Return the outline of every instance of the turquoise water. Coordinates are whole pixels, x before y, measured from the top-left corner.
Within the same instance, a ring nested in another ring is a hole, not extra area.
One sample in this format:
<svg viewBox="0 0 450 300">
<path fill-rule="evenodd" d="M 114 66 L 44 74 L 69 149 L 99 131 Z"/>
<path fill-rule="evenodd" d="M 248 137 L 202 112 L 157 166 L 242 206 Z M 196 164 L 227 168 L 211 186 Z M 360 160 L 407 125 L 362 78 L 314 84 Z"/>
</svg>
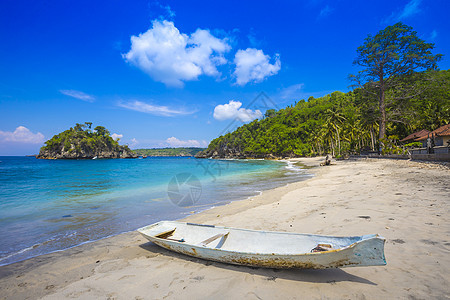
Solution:
<svg viewBox="0 0 450 300">
<path fill-rule="evenodd" d="M 285 162 L 258 160 L 216 160 L 169 157 L 157 157 L 142 159 L 69 160 L 39 160 L 32 157 L 0 157 L 0 265 L 8 264 L 39 255 L 68 248 L 87 242 L 136 229 L 142 226 L 165 219 L 172 220 L 235 200 L 255 195 L 261 191 L 305 178 L 309 175 L 301 168 Z"/>
</svg>

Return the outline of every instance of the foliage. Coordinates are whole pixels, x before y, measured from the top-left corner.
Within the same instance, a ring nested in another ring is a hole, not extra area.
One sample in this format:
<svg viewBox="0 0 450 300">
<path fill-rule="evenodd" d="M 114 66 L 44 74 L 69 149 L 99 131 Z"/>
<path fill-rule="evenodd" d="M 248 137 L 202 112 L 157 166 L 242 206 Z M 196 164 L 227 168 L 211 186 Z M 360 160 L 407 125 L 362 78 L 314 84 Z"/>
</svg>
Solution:
<svg viewBox="0 0 450 300">
<path fill-rule="evenodd" d="M 196 155 L 196 154 L 201 151 L 206 149 L 205 148 L 187 147 L 183 148 L 163 148 L 141 149 L 137 149 L 133 150 L 137 155 L 152 156 L 192 156 Z"/>
<path fill-rule="evenodd" d="M 431 43 L 427 43 L 418 37 L 416 32 L 410 27 L 401 23 L 397 23 L 378 32 L 375 36 L 369 35 L 365 40 L 364 44 L 357 49 L 357 55 L 354 64 L 364 68 L 355 75 L 350 75 L 350 78 L 356 82 L 358 86 L 364 89 L 366 93 L 372 94 L 378 101 L 379 117 L 379 139 L 384 138 L 386 131 L 386 126 L 387 118 L 386 114 L 390 107 L 386 107 L 386 93 L 393 90 L 398 92 L 403 91 L 403 93 L 391 93 L 390 97 L 399 100 L 405 100 L 404 93 L 404 89 L 408 87 L 416 87 L 412 83 L 418 76 L 411 76 L 414 71 L 429 70 L 433 70 L 437 69 L 437 64 L 442 58 L 441 54 L 433 55 L 431 52 L 435 45 Z"/>
<path fill-rule="evenodd" d="M 407 148 L 419 148 L 423 146 L 424 145 L 420 142 L 410 142 L 412 143 L 408 143 L 404 145 L 403 146 Z"/>
<path fill-rule="evenodd" d="M 207 149 L 197 156 L 201 157 L 209 157 L 213 156 L 224 157 L 285 157 L 323 155 L 329 153 L 335 156 L 358 153 L 363 149 L 379 150 L 380 141 L 377 137 L 380 119 L 376 100 L 363 89 L 358 88 L 347 93 L 335 92 L 323 97 L 317 98 L 310 97 L 308 101 L 302 100 L 298 101 L 295 106 L 289 106 L 278 111 L 271 110 L 262 120 L 255 120 L 211 141 Z M 407 76 L 415 76 L 414 80 L 405 77 L 402 85 L 413 84 L 416 89 L 420 89 L 422 93 L 415 93 L 400 101 L 395 96 L 399 91 L 391 87 L 386 95 L 388 116 L 386 122 L 386 131 L 389 138 L 381 140 L 385 145 L 384 153 L 401 154 L 405 151 L 398 145 L 397 140 L 422 129 L 433 130 L 449 122 L 450 98 L 450 70 L 421 73 L 414 73 Z"/>
<path fill-rule="evenodd" d="M 389 136 L 386 138 L 381 139 L 381 142 L 386 146 L 382 149 L 382 153 L 383 155 L 390 154 L 405 154 L 407 153 L 406 150 L 401 147 L 398 146 L 398 136 L 394 135 L 390 136 Z"/>
</svg>

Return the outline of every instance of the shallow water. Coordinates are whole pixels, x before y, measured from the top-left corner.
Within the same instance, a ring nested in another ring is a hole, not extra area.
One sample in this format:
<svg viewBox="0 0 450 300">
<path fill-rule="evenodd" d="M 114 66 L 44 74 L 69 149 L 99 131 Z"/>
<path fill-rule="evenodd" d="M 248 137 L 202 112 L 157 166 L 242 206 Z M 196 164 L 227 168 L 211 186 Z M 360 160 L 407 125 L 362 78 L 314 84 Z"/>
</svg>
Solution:
<svg viewBox="0 0 450 300">
<path fill-rule="evenodd" d="M 160 220 L 174 220 L 199 211 L 255 195 L 261 191 L 303 179 L 309 176 L 304 169 L 288 162 L 257 160 L 217 160 L 171 157 L 155 157 L 142 159 L 68 160 L 39 160 L 32 157 L 0 157 L 0 266 L 39 255 L 68 248 L 87 242 L 129 231 Z"/>
</svg>

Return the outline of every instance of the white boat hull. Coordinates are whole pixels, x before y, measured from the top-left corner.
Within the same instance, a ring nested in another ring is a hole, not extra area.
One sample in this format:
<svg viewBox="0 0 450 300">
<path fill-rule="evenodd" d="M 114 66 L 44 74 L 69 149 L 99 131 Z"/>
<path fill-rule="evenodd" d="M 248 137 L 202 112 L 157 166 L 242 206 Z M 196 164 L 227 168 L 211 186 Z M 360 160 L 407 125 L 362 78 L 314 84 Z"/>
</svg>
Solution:
<svg viewBox="0 0 450 300">
<path fill-rule="evenodd" d="M 369 235 L 353 237 L 340 237 L 278 232 L 248 230 L 217 226 L 196 224 L 168 221 L 163 221 L 137 229 L 142 235 L 152 242 L 164 248 L 198 258 L 232 264 L 272 268 L 300 268 L 317 269 L 359 266 L 374 266 L 385 265 L 384 248 L 385 239 L 377 235 Z M 328 245 L 332 248 L 319 252 L 310 252 L 319 245 Z"/>
</svg>

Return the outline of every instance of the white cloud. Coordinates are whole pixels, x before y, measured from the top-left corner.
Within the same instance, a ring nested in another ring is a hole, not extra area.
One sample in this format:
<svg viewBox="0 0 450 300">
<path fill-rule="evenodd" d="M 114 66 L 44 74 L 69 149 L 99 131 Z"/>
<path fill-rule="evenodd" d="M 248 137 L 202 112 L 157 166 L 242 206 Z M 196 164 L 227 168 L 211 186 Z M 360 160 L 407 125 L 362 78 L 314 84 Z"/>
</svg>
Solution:
<svg viewBox="0 0 450 300">
<path fill-rule="evenodd" d="M 203 141 L 193 140 L 180 140 L 174 137 L 171 137 L 167 139 L 166 142 L 170 147 L 205 147 L 208 145 L 206 141 L 202 140 Z"/>
<path fill-rule="evenodd" d="M 144 33 L 131 37 L 131 48 L 129 52 L 122 55 L 127 62 L 136 66 L 149 75 L 156 81 L 161 82 L 169 86 L 182 87 L 185 81 L 197 80 L 200 75 L 204 75 L 217 77 L 221 75 L 215 67 L 227 63 L 222 54 L 231 49 L 226 39 L 219 39 L 215 37 L 207 30 L 198 29 L 190 35 L 181 33 L 174 25 L 174 23 L 166 20 L 161 21 L 154 20 L 150 29 Z"/>
<path fill-rule="evenodd" d="M 407 18 L 411 16 L 420 12 L 421 10 L 419 7 L 420 4 L 422 0 L 411 0 L 410 2 L 406 4 L 399 17 L 400 20 Z"/>
<path fill-rule="evenodd" d="M 318 18 L 324 18 L 328 16 L 332 13 L 334 9 L 332 8 L 328 5 L 326 5 L 320 12 Z"/>
<path fill-rule="evenodd" d="M 251 27 L 249 34 L 248 33 L 247 37 L 251 46 L 254 47 L 258 47 L 262 46 L 263 42 L 263 41 L 257 38 L 257 34 L 253 27 L 252 29 Z"/>
<path fill-rule="evenodd" d="M 80 91 L 74 90 L 60 90 L 60 94 L 61 93 L 68 96 L 81 100 L 88 102 L 94 102 L 95 98 L 92 96 Z"/>
<path fill-rule="evenodd" d="M 294 97 L 296 97 L 301 94 L 302 88 L 303 90 L 304 84 L 302 83 L 298 83 L 300 84 L 295 84 L 281 90 L 279 95 L 281 99 L 286 99 Z"/>
<path fill-rule="evenodd" d="M 275 55 L 275 60 L 274 64 L 269 64 L 270 57 L 264 54 L 262 50 L 252 48 L 248 48 L 245 50 L 238 50 L 235 56 L 234 63 L 236 64 L 236 68 L 234 74 L 236 78 L 236 84 L 242 86 L 250 82 L 261 82 L 267 77 L 277 74 L 281 67 L 280 59 L 278 54 Z"/>
<path fill-rule="evenodd" d="M 133 138 L 132 140 L 131 138 L 131 143 L 129 145 L 130 148 L 133 148 L 139 144 L 141 143 L 135 138 Z"/>
<path fill-rule="evenodd" d="M 171 8 L 169 5 L 165 6 L 164 6 L 160 4 L 160 8 L 162 8 L 165 12 L 165 13 L 169 19 L 173 19 L 176 15 L 176 14 Z"/>
<path fill-rule="evenodd" d="M 157 18 L 161 20 L 165 19 L 172 20 L 176 15 L 176 14 L 169 5 L 164 5 L 157 1 L 151 1 L 149 4 L 150 14 L 151 18 Z"/>
<path fill-rule="evenodd" d="M 123 135 L 121 134 L 114 133 L 110 136 L 115 140 L 117 140 L 123 138 Z"/>
<path fill-rule="evenodd" d="M 231 100 L 228 104 L 218 105 L 215 107 L 213 117 L 218 120 L 223 121 L 221 120 L 234 119 L 238 119 L 243 122 L 248 122 L 258 118 L 262 118 L 262 113 L 259 109 L 254 111 L 250 109 L 241 108 L 242 103 L 238 101 Z"/>
<path fill-rule="evenodd" d="M 39 132 L 34 134 L 27 128 L 23 126 L 18 126 L 15 130 L 14 132 L 2 131 L 0 129 L 0 142 L 13 142 L 33 144 L 42 144 L 44 141 L 44 136 L 43 134 Z"/>
<path fill-rule="evenodd" d="M 435 30 L 433 30 L 430 37 L 431 40 L 434 41 L 438 35 L 437 31 Z"/>
<path fill-rule="evenodd" d="M 389 17 L 382 21 L 383 24 L 388 24 L 401 21 L 412 16 L 421 12 L 421 10 L 419 6 L 422 0 L 412 0 L 406 4 L 401 11 L 395 12 L 392 13 Z"/>
<path fill-rule="evenodd" d="M 119 102 L 117 105 L 120 107 L 136 111 L 155 115 L 160 116 L 165 116 L 170 117 L 178 115 L 187 115 L 195 113 L 197 111 L 187 111 L 183 109 L 176 109 L 170 108 L 166 106 L 154 105 L 143 102 L 136 100 L 132 101 L 124 102 Z"/>
</svg>

